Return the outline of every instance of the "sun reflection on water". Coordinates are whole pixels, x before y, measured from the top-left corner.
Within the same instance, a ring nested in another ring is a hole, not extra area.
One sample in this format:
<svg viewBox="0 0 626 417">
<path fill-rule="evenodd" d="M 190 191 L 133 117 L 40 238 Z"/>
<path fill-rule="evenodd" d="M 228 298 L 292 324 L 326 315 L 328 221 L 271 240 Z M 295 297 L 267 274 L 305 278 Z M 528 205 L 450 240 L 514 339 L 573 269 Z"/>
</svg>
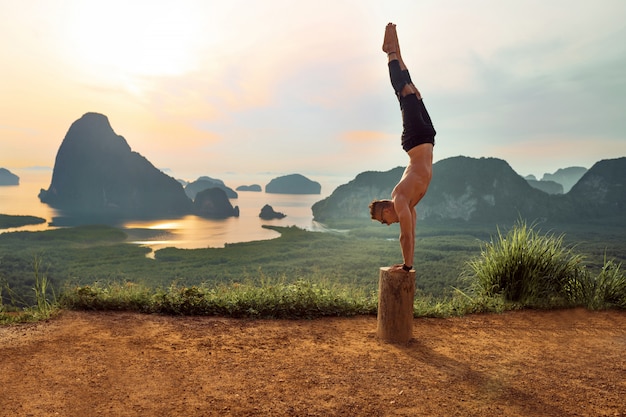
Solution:
<svg viewBox="0 0 626 417">
<path fill-rule="evenodd" d="M 229 243 L 235 243 L 273 239 L 281 236 L 278 232 L 261 226 L 265 225 L 288 226 L 294 225 L 309 230 L 320 229 L 313 221 L 310 206 L 321 198 L 317 195 L 276 195 L 261 193 L 240 193 L 239 198 L 231 201 L 233 205 L 239 205 L 241 216 L 222 219 L 209 219 L 194 215 L 190 215 L 174 219 L 161 219 L 157 221 L 134 221 L 126 223 L 122 226 L 132 235 L 137 231 L 146 230 L 150 231 L 147 235 L 137 234 L 140 237 L 130 240 L 134 243 L 150 247 L 154 251 L 168 247 L 174 247 L 182 249 L 211 248 L 223 247 Z M 282 219 L 270 220 L 264 220 L 257 216 L 264 204 L 270 204 L 277 211 L 284 212 L 288 216 Z"/>
<path fill-rule="evenodd" d="M 233 243 L 274 239 L 280 236 L 278 232 L 262 227 L 265 225 L 286 226 L 296 226 L 306 230 L 321 231 L 326 230 L 324 226 L 313 221 L 312 217 L 311 206 L 325 196 L 317 195 L 301 195 L 269 194 L 262 192 L 239 192 L 239 198 L 230 200 L 232 204 L 240 208 L 240 216 L 223 219 L 211 219 L 193 215 L 148 221 L 133 220 L 120 225 L 128 235 L 128 242 L 148 247 L 155 251 L 169 246 L 183 249 L 220 248 Z M 40 188 L 45 188 L 50 182 L 50 172 L 35 174 L 21 172 L 17 174 L 25 180 L 17 187 L 0 187 L 0 207 L 5 214 L 27 214 L 39 216 L 46 219 L 46 223 L 26 226 L 14 229 L 4 229 L 0 232 L 17 231 L 40 231 L 58 228 L 49 222 L 58 215 L 57 211 L 38 201 L 37 194 Z M 258 216 L 265 203 L 271 205 L 273 209 L 286 215 L 284 219 L 264 220 Z"/>
</svg>

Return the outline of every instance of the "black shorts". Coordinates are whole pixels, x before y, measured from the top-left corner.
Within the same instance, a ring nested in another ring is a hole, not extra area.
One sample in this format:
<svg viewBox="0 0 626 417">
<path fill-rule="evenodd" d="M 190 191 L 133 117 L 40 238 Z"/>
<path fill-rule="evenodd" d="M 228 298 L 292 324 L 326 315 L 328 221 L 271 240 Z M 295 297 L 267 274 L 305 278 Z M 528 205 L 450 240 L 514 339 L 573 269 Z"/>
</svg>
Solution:
<svg viewBox="0 0 626 417">
<path fill-rule="evenodd" d="M 410 94 L 404 97 L 401 96 L 401 91 L 406 84 L 413 84 L 408 69 L 401 70 L 400 65 L 398 60 L 393 60 L 388 63 L 391 83 L 393 87 L 400 104 L 403 122 L 402 145 L 403 149 L 407 152 L 416 146 L 426 143 L 435 144 L 434 137 L 436 133 L 429 115 L 422 100 L 418 99 L 415 94 Z"/>
<path fill-rule="evenodd" d="M 436 133 L 429 115 L 422 100 L 418 99 L 415 94 L 411 94 L 404 97 L 399 97 L 402 114 L 403 123 L 402 144 L 403 149 L 407 152 L 416 146 L 427 143 L 435 144 L 435 138 Z"/>
</svg>

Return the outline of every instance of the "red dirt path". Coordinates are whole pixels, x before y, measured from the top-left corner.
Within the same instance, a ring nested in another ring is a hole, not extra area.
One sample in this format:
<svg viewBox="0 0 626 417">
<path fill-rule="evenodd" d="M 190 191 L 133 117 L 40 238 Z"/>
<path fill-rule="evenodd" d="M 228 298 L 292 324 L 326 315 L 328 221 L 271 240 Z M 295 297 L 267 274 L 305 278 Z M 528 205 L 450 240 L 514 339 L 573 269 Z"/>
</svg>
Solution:
<svg viewBox="0 0 626 417">
<path fill-rule="evenodd" d="M 302 321 L 245 320 L 202 317 L 175 317 L 121 313 L 64 312 L 57 318 L 37 324 L 0 327 L 0 416 L 488 416 L 626 416 L 626 311 L 592 312 L 581 310 L 526 311 L 445 319 L 414 319 L 414 339 L 406 346 L 387 345 L 375 337 L 376 317 L 339 318 Z"/>
</svg>

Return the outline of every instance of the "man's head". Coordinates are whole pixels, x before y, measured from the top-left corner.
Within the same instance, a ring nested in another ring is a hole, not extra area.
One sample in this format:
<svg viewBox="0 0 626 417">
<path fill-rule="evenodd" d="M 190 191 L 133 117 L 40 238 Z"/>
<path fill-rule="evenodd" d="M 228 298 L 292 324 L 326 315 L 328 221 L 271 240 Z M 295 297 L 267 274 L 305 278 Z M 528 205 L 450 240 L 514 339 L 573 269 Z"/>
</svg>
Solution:
<svg viewBox="0 0 626 417">
<path fill-rule="evenodd" d="M 370 214 L 372 219 L 388 225 L 398 222 L 393 201 L 389 200 L 374 200 L 369 204 Z"/>
</svg>

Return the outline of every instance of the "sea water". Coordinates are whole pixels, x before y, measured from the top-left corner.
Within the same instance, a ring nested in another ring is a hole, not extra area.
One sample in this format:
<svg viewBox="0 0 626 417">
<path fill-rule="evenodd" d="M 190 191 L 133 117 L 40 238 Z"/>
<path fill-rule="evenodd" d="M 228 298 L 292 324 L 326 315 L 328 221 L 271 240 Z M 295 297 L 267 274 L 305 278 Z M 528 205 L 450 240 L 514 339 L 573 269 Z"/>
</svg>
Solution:
<svg viewBox="0 0 626 417">
<path fill-rule="evenodd" d="M 126 221 L 120 226 L 128 232 L 130 242 L 150 247 L 155 250 L 167 247 L 189 249 L 213 247 L 223 247 L 229 243 L 234 243 L 272 239 L 279 236 L 278 232 L 261 227 L 265 225 L 294 226 L 307 230 L 324 230 L 324 225 L 313 221 L 311 206 L 332 193 L 337 186 L 349 181 L 345 178 L 327 177 L 320 180 L 309 176 L 309 178 L 322 184 L 322 193 L 314 195 L 271 194 L 263 192 L 238 192 L 238 198 L 230 200 L 232 205 L 239 207 L 240 216 L 223 219 L 210 219 L 193 215 L 146 221 Z M 58 211 L 39 201 L 38 196 L 40 190 L 49 188 L 52 172 L 49 170 L 27 170 L 10 170 L 20 177 L 20 186 L 0 186 L 0 214 L 29 215 L 45 218 L 47 223 L 8 229 L 0 229 L 0 233 L 15 231 L 40 231 L 54 229 L 53 220 L 61 215 Z M 260 210 L 267 203 L 276 211 L 287 215 L 283 219 L 264 220 L 259 217 Z M 234 189 L 241 184 L 259 184 L 263 187 L 271 178 L 251 178 L 246 182 L 239 181 L 232 185 L 225 181 L 226 185 Z"/>
</svg>

